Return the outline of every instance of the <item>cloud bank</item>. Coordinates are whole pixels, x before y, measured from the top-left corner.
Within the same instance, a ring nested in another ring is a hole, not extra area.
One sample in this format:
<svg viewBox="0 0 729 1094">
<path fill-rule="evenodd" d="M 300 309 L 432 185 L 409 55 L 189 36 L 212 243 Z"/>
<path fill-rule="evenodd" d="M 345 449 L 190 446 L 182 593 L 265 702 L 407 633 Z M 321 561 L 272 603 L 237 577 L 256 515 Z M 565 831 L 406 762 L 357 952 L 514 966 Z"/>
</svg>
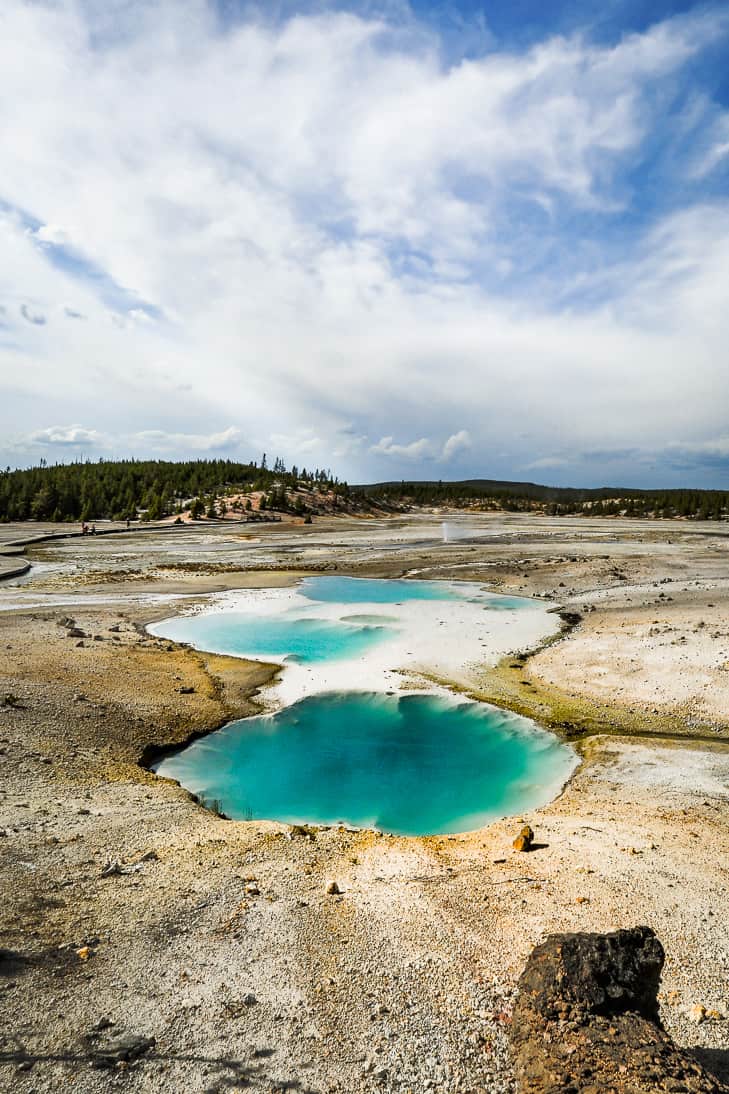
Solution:
<svg viewBox="0 0 729 1094">
<path fill-rule="evenodd" d="M 727 469 L 725 355 L 729 337 L 728 105 L 716 100 L 711 74 L 727 62 L 727 10 L 706 7 L 605 42 L 583 33 L 551 34 L 520 50 L 482 34 L 480 50 L 454 58 L 437 31 L 398 5 L 398 17 L 298 6 L 295 16 L 271 19 L 244 6 L 221 19 L 218 6 L 198 0 L 6 2 L 0 11 L 0 375 L 3 463 L 31 462 L 43 447 L 68 455 L 223 452 L 246 458 L 277 451 L 291 462 L 333 466 L 352 480 L 421 475 L 518 477 L 533 468 L 554 482 L 719 483 Z"/>
</svg>

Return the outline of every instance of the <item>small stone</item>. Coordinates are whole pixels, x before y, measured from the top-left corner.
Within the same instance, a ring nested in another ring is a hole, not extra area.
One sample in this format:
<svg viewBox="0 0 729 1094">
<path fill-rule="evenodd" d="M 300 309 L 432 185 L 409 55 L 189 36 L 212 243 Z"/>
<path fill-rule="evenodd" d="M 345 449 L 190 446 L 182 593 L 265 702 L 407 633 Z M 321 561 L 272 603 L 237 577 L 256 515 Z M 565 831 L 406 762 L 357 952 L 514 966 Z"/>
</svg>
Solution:
<svg viewBox="0 0 729 1094">
<path fill-rule="evenodd" d="M 81 692 L 76 692 L 73 696 L 73 702 L 82 702 L 86 701 L 86 695 Z"/>
<path fill-rule="evenodd" d="M 327 883 L 326 888 L 326 893 L 329 895 L 336 895 L 341 893 L 341 890 L 338 884 L 335 880 L 332 880 Z"/>
<path fill-rule="evenodd" d="M 694 1004 L 688 1008 L 687 1015 L 688 1019 L 695 1024 L 699 1024 L 706 1020 L 707 1016 L 707 1012 L 706 1007 L 702 1004 Z"/>
<path fill-rule="evenodd" d="M 526 852 L 531 849 L 534 837 L 533 831 L 529 825 L 524 825 L 519 834 L 514 840 L 512 844 L 515 851 L 522 852 Z"/>
<path fill-rule="evenodd" d="M 180 694 L 194 694 L 195 690 L 194 686 L 182 685 L 178 690 Z"/>
<path fill-rule="evenodd" d="M 287 835 L 288 839 L 303 838 L 313 841 L 316 839 L 316 830 L 307 825 L 295 824 L 291 826 Z"/>
<path fill-rule="evenodd" d="M 241 1000 L 242 1005 L 249 1008 L 257 1005 L 258 1001 L 256 997 L 253 993 L 246 993 Z"/>
<path fill-rule="evenodd" d="M 102 1048 L 98 1049 L 91 1060 L 94 1067 L 101 1068 L 111 1068 L 135 1060 L 151 1049 L 155 1044 L 155 1038 L 132 1034 L 125 1034 Z"/>
<path fill-rule="evenodd" d="M 87 961 L 92 954 L 92 952 L 89 946 L 83 946 L 75 951 L 77 955 L 81 961 Z"/>
<path fill-rule="evenodd" d="M 107 1017 L 102 1017 L 95 1022 L 91 1028 L 91 1031 L 95 1033 L 101 1032 L 114 1026 L 114 1021 Z"/>
</svg>

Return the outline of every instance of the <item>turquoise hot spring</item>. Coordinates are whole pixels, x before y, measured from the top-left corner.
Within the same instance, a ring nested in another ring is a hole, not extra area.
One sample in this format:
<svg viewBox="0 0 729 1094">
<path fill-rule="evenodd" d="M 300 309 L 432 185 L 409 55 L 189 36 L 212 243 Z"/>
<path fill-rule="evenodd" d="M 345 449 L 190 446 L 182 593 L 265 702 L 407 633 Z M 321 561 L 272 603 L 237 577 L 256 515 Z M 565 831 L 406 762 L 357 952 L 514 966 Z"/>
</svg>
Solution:
<svg viewBox="0 0 729 1094">
<path fill-rule="evenodd" d="M 311 693 L 275 711 L 232 722 L 157 762 L 157 774 L 177 780 L 206 804 L 234 819 L 370 827 L 400 835 L 417 836 L 470 831 L 498 818 L 535 808 L 554 798 L 577 762 L 573 750 L 526 718 L 440 690 L 435 693 L 343 689 Z M 445 582 L 317 577 L 302 581 L 291 604 L 277 613 L 227 610 L 175 617 L 154 626 L 155 633 L 211 651 L 264 660 L 273 658 L 311 673 L 316 690 L 316 672 L 335 662 L 357 664 L 395 636 L 405 617 L 418 623 L 419 602 L 467 602 L 477 611 L 487 610 L 491 627 L 534 605 L 529 600 L 475 593 L 472 585 Z M 317 619 L 317 606 L 327 607 L 327 614 Z"/>
</svg>

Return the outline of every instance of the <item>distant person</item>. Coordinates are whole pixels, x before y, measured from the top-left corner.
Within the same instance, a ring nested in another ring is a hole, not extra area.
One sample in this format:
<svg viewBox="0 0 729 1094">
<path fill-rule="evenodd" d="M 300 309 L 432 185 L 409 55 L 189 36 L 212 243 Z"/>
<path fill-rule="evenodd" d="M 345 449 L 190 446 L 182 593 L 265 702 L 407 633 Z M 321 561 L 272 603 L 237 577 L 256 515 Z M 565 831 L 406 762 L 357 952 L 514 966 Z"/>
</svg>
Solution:
<svg viewBox="0 0 729 1094">
<path fill-rule="evenodd" d="M 91 534 L 94 535 L 96 534 L 96 529 L 95 524 L 92 524 L 91 529 Z"/>
<path fill-rule="evenodd" d="M 130 528 L 131 522 L 129 518 L 127 518 L 126 521 L 126 526 L 127 530 Z"/>
<path fill-rule="evenodd" d="M 82 521 L 81 529 L 82 535 L 86 535 L 88 532 L 88 527 L 86 523 Z"/>
</svg>

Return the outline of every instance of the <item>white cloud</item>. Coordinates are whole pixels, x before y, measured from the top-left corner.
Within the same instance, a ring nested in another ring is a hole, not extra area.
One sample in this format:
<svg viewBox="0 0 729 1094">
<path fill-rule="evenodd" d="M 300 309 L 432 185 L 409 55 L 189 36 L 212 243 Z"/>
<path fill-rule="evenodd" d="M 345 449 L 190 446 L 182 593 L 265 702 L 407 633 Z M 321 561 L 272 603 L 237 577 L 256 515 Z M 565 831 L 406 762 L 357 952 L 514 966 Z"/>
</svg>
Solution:
<svg viewBox="0 0 729 1094">
<path fill-rule="evenodd" d="M 153 453 L 165 453 L 182 455 L 186 452 L 203 453 L 234 452 L 241 448 L 243 437 L 240 429 L 231 426 L 224 430 L 207 434 L 168 432 L 161 430 L 145 430 L 129 434 L 104 432 L 79 425 L 46 427 L 15 438 L 12 445 L 15 451 L 32 451 L 38 447 L 82 448 L 115 451 L 144 456 Z"/>
<path fill-rule="evenodd" d="M 693 441 L 678 441 L 670 442 L 666 447 L 666 451 L 686 455 L 724 460 L 729 459 L 729 435 L 724 435 L 711 438 L 699 442 Z"/>
<path fill-rule="evenodd" d="M 65 229 L 58 225 L 48 224 L 44 224 L 35 231 L 34 236 L 42 243 L 47 243 L 55 245 L 67 245 L 71 242 L 69 234 Z"/>
<path fill-rule="evenodd" d="M 204 452 L 221 452 L 239 449 L 242 439 L 242 433 L 238 428 L 231 426 L 222 431 L 206 435 L 202 434 L 170 433 L 160 430 L 149 430 L 137 432 L 127 439 L 132 448 L 140 445 L 144 451 L 155 450 L 180 453 L 186 451 L 197 453 Z"/>
<path fill-rule="evenodd" d="M 429 457 L 432 449 L 431 442 L 426 438 L 421 438 L 407 444 L 396 444 L 392 436 L 384 437 L 376 444 L 369 450 L 375 454 L 390 457 L 403 458 L 407 460 L 419 460 Z"/>
<path fill-rule="evenodd" d="M 43 326 L 47 322 L 45 315 L 34 309 L 25 303 L 20 306 L 20 313 L 27 322 L 37 326 Z"/>
<path fill-rule="evenodd" d="M 722 196 L 661 216 L 620 246 L 580 235 L 582 229 L 633 205 L 632 176 L 666 120 L 666 98 L 694 68 L 703 45 L 726 31 L 726 15 L 705 9 L 600 47 L 582 36 L 552 37 L 523 52 L 490 50 L 448 66 L 435 35 L 338 11 L 278 22 L 248 15 L 224 30 L 203 0 L 31 4 L 5 0 L 0 15 L 0 217 L 2 337 L 0 348 L 0 430 L 36 433 L 48 420 L 95 421 L 99 434 L 156 451 L 278 451 L 300 465 L 306 452 L 349 478 L 363 478 L 384 459 L 411 468 L 424 459 L 470 459 L 476 473 L 504 472 L 549 452 L 642 442 L 657 451 L 666 436 L 714 437 L 723 429 L 721 390 L 729 321 L 722 297 L 729 266 L 729 202 Z M 681 170 L 722 148 L 723 134 L 709 103 L 694 124 L 704 127 Z M 85 323 L 55 322 L 63 313 L 87 317 Z"/>
<path fill-rule="evenodd" d="M 392 436 L 382 437 L 377 443 L 370 446 L 369 451 L 374 454 L 392 459 L 403 459 L 409 461 L 436 460 L 447 462 L 470 450 L 472 443 L 468 431 L 461 430 L 448 437 L 441 447 L 425 436 L 407 443 L 397 443 Z M 358 447 L 366 438 L 359 437 L 354 439 Z"/>
<path fill-rule="evenodd" d="M 449 437 L 443 445 L 442 455 L 442 459 L 447 462 L 466 452 L 471 450 L 472 446 L 471 437 L 467 430 L 461 430 Z"/>
<path fill-rule="evenodd" d="M 709 135 L 708 145 L 699 156 L 690 173 L 695 178 L 700 178 L 710 173 L 729 155 L 729 112 L 725 112 L 718 117 Z"/>
<path fill-rule="evenodd" d="M 106 442 L 105 436 L 100 432 L 77 425 L 50 427 L 32 432 L 27 439 L 30 444 L 48 446 L 87 446 L 95 448 L 104 446 Z"/>
<path fill-rule="evenodd" d="M 570 460 L 561 457 L 553 456 L 546 456 L 537 459 L 525 465 L 525 470 L 553 469 L 569 467 Z"/>
<path fill-rule="evenodd" d="M 322 449 L 326 453 L 326 445 L 311 429 L 303 428 L 290 434 L 274 432 L 270 435 L 270 447 L 274 453 L 289 456 L 291 463 L 299 461 L 305 456 Z"/>
</svg>

